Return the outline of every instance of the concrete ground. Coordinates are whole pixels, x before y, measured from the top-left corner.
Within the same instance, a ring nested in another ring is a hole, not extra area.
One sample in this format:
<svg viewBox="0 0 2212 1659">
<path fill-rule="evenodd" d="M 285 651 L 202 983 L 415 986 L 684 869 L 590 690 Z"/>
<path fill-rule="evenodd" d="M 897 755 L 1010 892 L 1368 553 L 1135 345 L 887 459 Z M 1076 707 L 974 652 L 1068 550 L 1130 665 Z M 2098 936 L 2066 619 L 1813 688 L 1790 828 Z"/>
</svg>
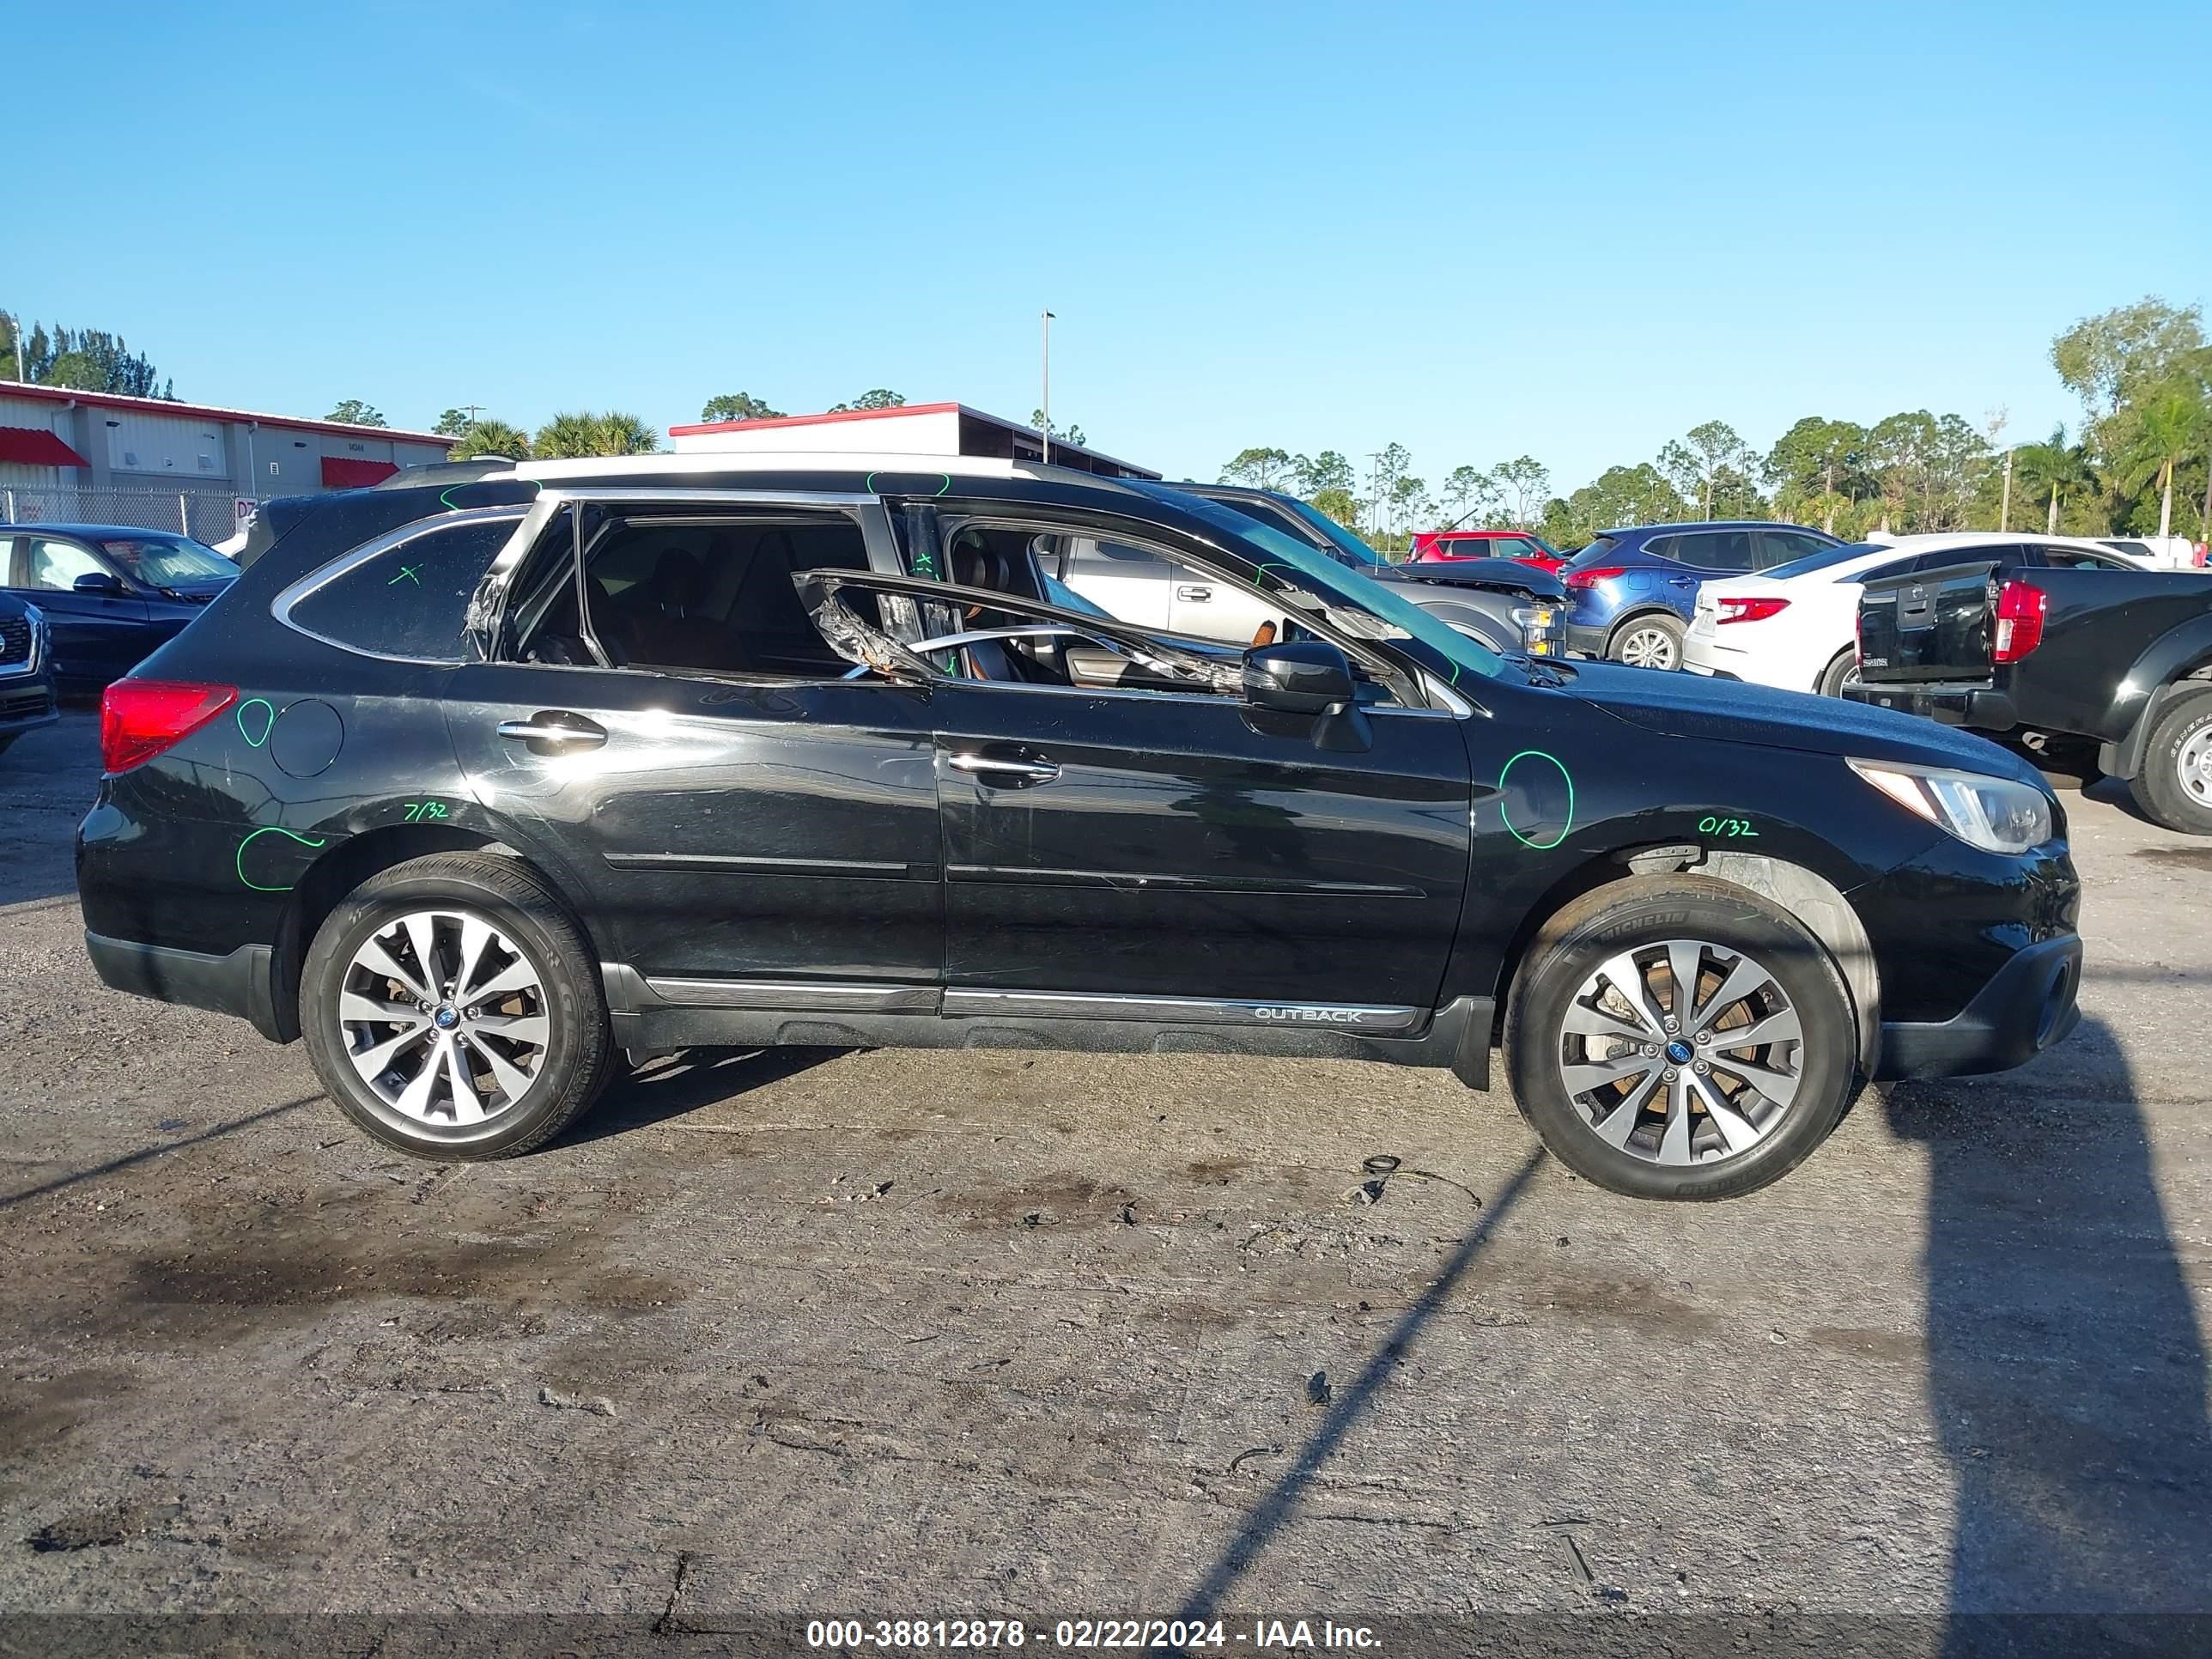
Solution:
<svg viewBox="0 0 2212 1659">
<path fill-rule="evenodd" d="M 243 1024 L 106 992 L 84 959 L 67 845 L 97 773 L 92 716 L 78 711 L 0 758 L 0 1609 L 603 1613 L 693 1632 L 746 1613 L 825 1616 L 1251 1613 L 1313 1619 L 1619 1609 L 1732 1615 L 2212 1610 L 2212 1474 L 2204 1336 L 2212 1193 L 2203 1035 L 2212 963 L 2212 847 L 2148 826 L 2108 784 L 2067 800 L 2086 892 L 2084 1024 L 2064 1046 L 2012 1076 L 1870 1091 L 1828 1146 L 1777 1188 L 1717 1207 L 1654 1206 L 1608 1196 L 1545 1160 L 1505 1095 L 1471 1096 L 1447 1076 L 1340 1063 L 821 1051 L 697 1054 L 622 1083 L 563 1144 L 503 1165 L 431 1167 L 380 1151 L 323 1102 L 301 1048 L 268 1046 Z M 1364 1162 L 1402 1160 L 1378 1187 Z"/>
</svg>

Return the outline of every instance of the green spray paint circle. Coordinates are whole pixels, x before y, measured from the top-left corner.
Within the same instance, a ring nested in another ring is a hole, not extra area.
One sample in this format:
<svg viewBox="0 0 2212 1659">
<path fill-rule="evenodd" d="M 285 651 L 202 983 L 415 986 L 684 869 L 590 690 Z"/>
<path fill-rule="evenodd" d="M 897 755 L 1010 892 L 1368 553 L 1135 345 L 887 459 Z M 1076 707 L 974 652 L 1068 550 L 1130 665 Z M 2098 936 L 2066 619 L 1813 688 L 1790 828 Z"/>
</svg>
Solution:
<svg viewBox="0 0 2212 1659">
<path fill-rule="evenodd" d="M 279 826 L 265 826 L 250 832 L 240 843 L 235 860 L 237 875 L 242 884 L 253 890 L 273 893 L 291 891 L 291 885 L 270 886 L 254 883 L 244 873 L 243 862 L 246 848 L 260 836 L 273 833 L 287 836 L 295 842 L 311 848 L 319 848 L 326 844 L 325 838 L 304 836 Z"/>
<path fill-rule="evenodd" d="M 933 497 L 942 496 L 949 491 L 952 482 L 951 475 L 940 472 L 933 475 L 926 472 L 921 472 L 911 476 L 938 476 L 941 481 L 940 487 L 931 494 Z M 871 494 L 876 493 L 874 481 L 878 475 L 877 471 L 870 471 L 864 480 L 864 493 Z M 895 473 L 891 476 L 902 476 Z"/>
<path fill-rule="evenodd" d="M 1563 763 L 1547 751 L 1530 750 L 1520 751 L 1510 757 L 1499 774 L 1500 813 L 1508 831 L 1521 843 L 1535 850 L 1547 850 L 1559 846 L 1571 831 L 1574 817 L 1574 788 L 1571 775 Z M 1531 758 L 1547 762 L 1558 771 L 1567 790 L 1567 809 L 1565 823 L 1556 836 L 1547 841 L 1533 840 L 1513 823 L 1504 793 L 1510 775 L 1516 763 Z"/>
<path fill-rule="evenodd" d="M 239 706 L 234 717 L 242 737 L 252 748 L 259 749 L 268 742 L 276 719 L 276 712 L 270 702 L 264 698 L 256 697 L 248 700 Z M 259 738 L 255 737 L 246 726 L 246 711 L 257 706 L 265 711 L 266 717 Z"/>
</svg>

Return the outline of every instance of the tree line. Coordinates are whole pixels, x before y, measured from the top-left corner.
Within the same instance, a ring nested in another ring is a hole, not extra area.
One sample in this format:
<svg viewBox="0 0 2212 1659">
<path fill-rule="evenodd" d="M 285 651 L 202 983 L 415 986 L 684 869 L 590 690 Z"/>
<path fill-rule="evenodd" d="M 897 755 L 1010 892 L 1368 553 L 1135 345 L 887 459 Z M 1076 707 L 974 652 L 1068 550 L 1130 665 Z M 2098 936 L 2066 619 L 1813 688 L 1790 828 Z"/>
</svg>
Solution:
<svg viewBox="0 0 2212 1659">
<path fill-rule="evenodd" d="M 34 321 L 25 336 L 15 316 L 0 313 L 0 378 L 80 391 L 176 400 L 173 386 L 143 354 L 131 352 L 121 337 L 100 330 L 79 330 Z"/>
<path fill-rule="evenodd" d="M 1364 470 L 1334 449 L 1310 457 L 1263 446 L 1243 449 L 1222 468 L 1220 481 L 1291 491 L 1363 534 L 1381 551 L 1403 553 L 1416 532 L 1460 524 L 1533 530 L 1560 550 L 1577 549 L 1606 529 L 1655 522 L 1719 518 L 1781 519 L 1815 526 L 1850 540 L 1880 529 L 1897 533 L 2033 527 L 2075 535 L 2184 534 L 2204 540 L 2212 516 L 2212 359 L 2199 307 L 2179 308 L 2153 296 L 2081 320 L 2052 339 L 2050 359 L 2061 381 L 2082 404 L 2081 422 L 2037 441 L 2004 443 L 2002 412 L 1977 426 L 1955 413 L 1904 410 L 1869 424 L 1814 415 L 1799 419 L 1761 453 L 1723 420 L 1707 421 L 1662 446 L 1652 459 L 1610 466 L 1589 483 L 1554 495 L 1548 470 L 1533 457 L 1454 468 L 1433 489 L 1395 441 L 1367 456 Z"/>
</svg>

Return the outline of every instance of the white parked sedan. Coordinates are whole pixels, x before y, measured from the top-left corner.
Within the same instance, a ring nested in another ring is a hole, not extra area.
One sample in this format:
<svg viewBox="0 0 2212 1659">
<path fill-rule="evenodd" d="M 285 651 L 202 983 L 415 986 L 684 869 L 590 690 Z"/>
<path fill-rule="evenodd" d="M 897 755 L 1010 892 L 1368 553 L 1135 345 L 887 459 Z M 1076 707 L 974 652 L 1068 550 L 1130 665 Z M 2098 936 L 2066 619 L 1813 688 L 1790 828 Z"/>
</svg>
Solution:
<svg viewBox="0 0 2212 1659">
<path fill-rule="evenodd" d="M 1930 568 L 1961 560 L 1981 550 L 2002 550 L 2030 563 L 2122 569 L 2142 567 L 2104 544 L 2084 539 L 1970 532 L 1907 536 L 1884 544 L 1860 543 L 1827 549 L 1752 576 L 1714 578 L 1701 584 L 1684 647 L 1683 666 L 1691 672 L 1836 696 L 1856 672 L 1857 604 L 1863 582 L 1875 575 L 1904 574 L 1917 566 Z"/>
</svg>

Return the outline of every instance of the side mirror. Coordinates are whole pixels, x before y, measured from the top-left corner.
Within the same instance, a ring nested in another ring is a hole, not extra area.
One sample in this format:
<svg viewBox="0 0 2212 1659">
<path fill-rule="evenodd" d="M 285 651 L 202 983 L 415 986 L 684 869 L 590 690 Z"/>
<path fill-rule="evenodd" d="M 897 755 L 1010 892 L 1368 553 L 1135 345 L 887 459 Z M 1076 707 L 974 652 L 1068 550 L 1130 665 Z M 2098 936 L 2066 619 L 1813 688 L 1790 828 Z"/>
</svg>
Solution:
<svg viewBox="0 0 2212 1659">
<path fill-rule="evenodd" d="M 1244 655 L 1242 678 L 1244 699 L 1255 707 L 1288 714 L 1324 715 L 1336 713 L 1352 703 L 1355 696 L 1352 665 L 1342 650 L 1326 641 L 1307 640 L 1256 647 Z"/>
<path fill-rule="evenodd" d="M 72 585 L 74 592 L 118 596 L 126 591 L 122 580 L 111 574 L 102 572 L 88 572 L 76 577 Z"/>
</svg>

